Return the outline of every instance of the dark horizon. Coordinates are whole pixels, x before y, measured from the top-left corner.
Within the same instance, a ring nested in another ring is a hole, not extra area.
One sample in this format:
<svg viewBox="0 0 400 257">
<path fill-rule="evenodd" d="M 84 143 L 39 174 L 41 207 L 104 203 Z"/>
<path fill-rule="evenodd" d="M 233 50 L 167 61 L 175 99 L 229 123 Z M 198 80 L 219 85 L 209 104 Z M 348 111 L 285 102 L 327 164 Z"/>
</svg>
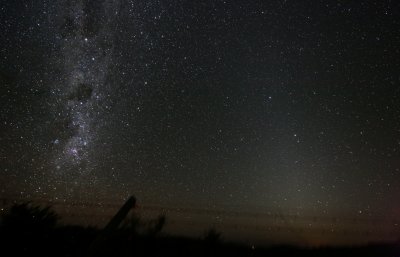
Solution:
<svg viewBox="0 0 400 257">
<path fill-rule="evenodd" d="M 0 225 L 0 241 L 5 244 L 2 247 L 3 252 L 11 253 L 15 256 L 29 255 L 40 256 L 158 256 L 253 256 L 366 256 L 393 256 L 400 250 L 398 241 L 380 242 L 358 245 L 357 244 L 337 246 L 296 244 L 285 244 L 281 241 L 270 241 L 268 245 L 251 242 L 236 242 L 221 236 L 221 232 L 214 226 L 208 229 L 199 237 L 168 234 L 163 231 L 168 218 L 163 214 L 146 220 L 136 214 L 130 217 L 127 216 L 135 205 L 136 199 L 132 195 L 112 218 L 107 221 L 107 225 L 103 228 L 90 227 L 81 225 L 59 224 L 60 216 L 50 207 L 42 207 L 33 203 L 15 203 L 1 216 Z"/>
<path fill-rule="evenodd" d="M 292 213 L 252 212 L 244 210 L 234 211 L 227 209 L 197 208 L 193 206 L 173 206 L 166 204 L 145 204 L 139 201 L 137 206 L 129 213 L 125 221 L 129 220 L 133 215 L 140 218 L 144 221 L 153 219 L 162 214 L 166 217 L 167 221 L 163 230 L 165 235 L 172 236 L 182 236 L 195 239 L 203 237 L 205 232 L 211 228 L 215 229 L 220 233 L 224 242 L 238 243 L 249 246 L 264 247 L 287 245 L 302 247 L 353 247 L 358 246 L 362 247 L 372 244 L 391 244 L 398 243 L 400 231 L 392 228 L 392 225 L 399 224 L 398 217 L 387 217 L 371 216 L 367 218 L 358 216 L 347 216 L 343 213 L 329 216 L 321 216 L 315 215 L 303 216 Z M 108 201 L 90 202 L 76 201 L 66 202 L 59 200 L 30 199 L 29 203 L 43 207 L 50 206 L 59 216 L 60 224 L 67 225 L 90 226 L 101 230 L 122 205 L 123 201 L 119 203 Z M 0 205 L 3 216 L 14 203 L 23 203 L 27 201 L 20 198 L 0 198 Z"/>
</svg>

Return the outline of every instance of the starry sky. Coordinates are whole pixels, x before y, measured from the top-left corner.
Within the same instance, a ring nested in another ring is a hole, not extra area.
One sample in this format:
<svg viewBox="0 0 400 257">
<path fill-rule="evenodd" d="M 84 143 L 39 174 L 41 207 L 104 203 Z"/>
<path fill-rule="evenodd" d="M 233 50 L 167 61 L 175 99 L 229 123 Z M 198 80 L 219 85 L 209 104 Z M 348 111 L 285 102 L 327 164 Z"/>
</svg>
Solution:
<svg viewBox="0 0 400 257">
<path fill-rule="evenodd" d="M 85 199 L 95 201 L 124 199 L 133 193 L 142 202 L 215 209 L 259 211 L 266 210 L 324 215 L 338 214 L 391 216 L 400 214 L 400 76 L 400 33 L 399 4 L 395 1 L 251 1 L 73 0 L 2 1 L 0 9 L 0 108 L 0 195 L 62 200 Z"/>
</svg>

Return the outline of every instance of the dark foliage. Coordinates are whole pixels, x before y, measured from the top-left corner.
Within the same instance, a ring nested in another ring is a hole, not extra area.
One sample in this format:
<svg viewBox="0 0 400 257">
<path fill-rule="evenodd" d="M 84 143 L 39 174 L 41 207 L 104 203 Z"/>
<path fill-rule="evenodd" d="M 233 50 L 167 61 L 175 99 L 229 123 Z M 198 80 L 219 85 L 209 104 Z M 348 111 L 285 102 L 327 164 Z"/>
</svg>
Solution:
<svg viewBox="0 0 400 257">
<path fill-rule="evenodd" d="M 160 215 L 158 218 L 150 222 L 148 230 L 148 234 L 151 236 L 155 236 L 161 232 L 164 227 L 166 223 L 166 216 L 164 215 Z"/>
<path fill-rule="evenodd" d="M 214 228 L 210 228 L 205 234 L 204 240 L 209 243 L 212 244 L 216 244 L 220 242 L 221 238 L 221 233 L 220 233 Z"/>
<path fill-rule="evenodd" d="M 19 232 L 19 233 L 24 232 L 47 231 L 55 228 L 58 220 L 58 215 L 53 211 L 52 211 L 50 206 L 45 207 L 43 208 L 39 206 L 32 205 L 31 203 L 25 203 L 21 204 L 16 204 L 12 206 L 10 210 L 3 215 L 2 220 L 2 228 L 6 230 L 15 230 Z"/>
</svg>

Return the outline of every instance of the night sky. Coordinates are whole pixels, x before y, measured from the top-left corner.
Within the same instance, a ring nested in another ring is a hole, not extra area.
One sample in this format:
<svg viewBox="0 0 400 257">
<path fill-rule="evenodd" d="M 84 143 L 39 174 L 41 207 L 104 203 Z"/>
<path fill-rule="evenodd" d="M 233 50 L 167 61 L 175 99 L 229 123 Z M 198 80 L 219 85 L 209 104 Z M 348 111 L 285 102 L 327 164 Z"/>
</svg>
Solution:
<svg viewBox="0 0 400 257">
<path fill-rule="evenodd" d="M 400 215 L 400 32 L 399 3 L 392 1 L 228 1 L 61 0 L 20 1 L 2 0 L 0 10 L 0 195 L 69 201 L 84 199 L 92 202 L 110 200 L 120 201 L 133 194 L 142 202 L 225 210 L 270 211 L 274 212 L 325 215 L 351 215 L 357 217 Z"/>
</svg>

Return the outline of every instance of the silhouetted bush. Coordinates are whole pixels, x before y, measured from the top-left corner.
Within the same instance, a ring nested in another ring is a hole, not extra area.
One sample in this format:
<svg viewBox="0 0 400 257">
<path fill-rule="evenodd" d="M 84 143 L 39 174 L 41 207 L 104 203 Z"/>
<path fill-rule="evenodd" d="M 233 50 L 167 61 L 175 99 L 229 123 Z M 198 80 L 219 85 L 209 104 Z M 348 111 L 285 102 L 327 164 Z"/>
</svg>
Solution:
<svg viewBox="0 0 400 257">
<path fill-rule="evenodd" d="M 210 228 L 210 229 L 206 231 L 204 238 L 204 240 L 208 243 L 212 244 L 216 244 L 220 242 L 221 240 L 221 233 L 219 232 L 214 228 Z"/>
<path fill-rule="evenodd" d="M 51 206 L 43 207 L 38 206 L 33 204 L 29 203 L 16 204 L 11 207 L 10 210 L 3 215 L 1 227 L 6 230 L 10 229 L 20 231 L 38 231 L 49 230 L 54 229 L 56 225 L 59 218 L 57 214 L 51 209 Z"/>
<path fill-rule="evenodd" d="M 141 219 L 141 218 L 134 213 L 127 219 L 126 220 L 122 225 L 122 229 L 129 231 L 130 234 L 135 236 L 139 234 L 143 226 Z"/>
<path fill-rule="evenodd" d="M 162 214 L 160 215 L 156 218 L 148 221 L 144 221 L 138 216 L 134 214 L 133 214 L 123 223 L 122 228 L 123 230 L 127 231 L 133 235 L 140 236 L 138 235 L 147 236 L 155 236 L 161 233 L 165 225 L 167 220 L 166 215 Z"/>
<path fill-rule="evenodd" d="M 155 236 L 161 232 L 164 227 L 166 223 L 166 217 L 163 213 L 162 215 L 160 215 L 154 220 L 150 221 L 148 229 L 148 234 L 151 236 Z"/>
<path fill-rule="evenodd" d="M 54 236 L 56 232 L 56 227 L 58 219 L 58 215 L 52 210 L 50 206 L 42 207 L 30 203 L 14 204 L 2 217 L 0 238 L 2 243 L 4 245 L 2 250 L 11 254 L 10 256 L 25 256 L 29 255 L 34 256 L 50 256 L 54 255 L 56 239 Z"/>
</svg>

